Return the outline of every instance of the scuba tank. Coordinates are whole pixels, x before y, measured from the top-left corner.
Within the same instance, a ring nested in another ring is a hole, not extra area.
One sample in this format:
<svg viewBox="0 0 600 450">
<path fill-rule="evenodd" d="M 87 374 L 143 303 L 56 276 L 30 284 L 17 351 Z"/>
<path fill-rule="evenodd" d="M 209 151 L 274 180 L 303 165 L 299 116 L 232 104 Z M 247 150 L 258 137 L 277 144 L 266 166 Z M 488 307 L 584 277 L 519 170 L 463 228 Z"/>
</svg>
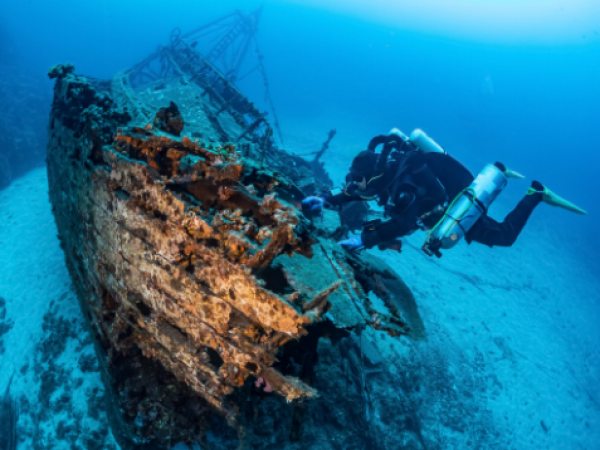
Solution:
<svg viewBox="0 0 600 450">
<path fill-rule="evenodd" d="M 423 131 L 420 129 L 415 129 L 410 135 L 409 139 L 411 143 L 425 153 L 439 153 L 446 154 L 447 152 L 432 139 Z"/>
<path fill-rule="evenodd" d="M 507 178 L 504 172 L 496 165 L 488 164 L 470 185 L 459 194 L 452 202 L 439 222 L 429 231 L 422 249 L 426 253 L 431 256 L 435 254 L 438 258 L 441 257 L 440 249 L 450 249 L 458 243 L 471 228 L 476 221 L 486 212 L 491 204 L 497 197 L 507 184 Z"/>
<path fill-rule="evenodd" d="M 401 131 L 397 128 L 392 128 L 388 134 L 388 136 L 390 136 L 394 135 L 400 137 L 403 143 L 409 140 L 409 137 L 407 136 Z"/>
</svg>

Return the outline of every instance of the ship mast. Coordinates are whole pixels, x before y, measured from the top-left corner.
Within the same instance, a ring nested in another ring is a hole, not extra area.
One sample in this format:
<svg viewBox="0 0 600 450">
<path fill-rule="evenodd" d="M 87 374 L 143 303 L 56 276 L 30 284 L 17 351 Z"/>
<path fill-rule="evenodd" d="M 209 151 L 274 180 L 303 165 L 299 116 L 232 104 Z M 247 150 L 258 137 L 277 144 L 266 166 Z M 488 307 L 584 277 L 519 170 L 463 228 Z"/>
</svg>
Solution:
<svg viewBox="0 0 600 450">
<path fill-rule="evenodd" d="M 239 72 L 252 43 L 255 42 L 263 6 L 245 15 L 240 9 L 210 22 L 180 36 L 189 42 L 198 41 L 212 36 L 212 43 L 216 42 L 205 54 L 207 59 L 220 69 L 231 82 L 235 82 L 239 76 Z"/>
<path fill-rule="evenodd" d="M 262 7 L 247 14 L 238 10 L 209 22 L 186 33 L 177 28 L 171 32 L 169 45 L 159 46 L 156 51 L 134 66 L 124 74 L 130 81 L 130 85 L 134 90 L 150 83 L 158 83 L 169 78 L 178 77 L 183 84 L 194 83 L 200 86 L 220 107 L 220 111 L 231 110 L 236 111 L 245 130 L 237 139 L 253 134 L 264 136 L 272 136 L 271 127 L 266 118 L 266 113 L 261 112 L 241 92 L 236 84 L 255 72 L 259 73 L 264 84 L 265 98 L 273 115 L 272 123 L 283 146 L 283 139 L 270 90 L 263 57 L 259 49 L 257 39 L 258 26 L 262 13 Z M 257 62 L 252 69 L 240 76 L 246 57 L 253 45 Z M 126 79 L 123 84 L 128 85 Z"/>
</svg>

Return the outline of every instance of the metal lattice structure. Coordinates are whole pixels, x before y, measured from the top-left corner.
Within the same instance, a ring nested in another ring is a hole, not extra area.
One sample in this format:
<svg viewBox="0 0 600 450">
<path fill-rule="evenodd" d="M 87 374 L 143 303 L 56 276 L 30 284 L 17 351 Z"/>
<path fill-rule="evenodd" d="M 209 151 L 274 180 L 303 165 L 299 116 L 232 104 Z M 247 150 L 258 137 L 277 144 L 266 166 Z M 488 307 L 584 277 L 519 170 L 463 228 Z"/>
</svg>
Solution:
<svg viewBox="0 0 600 450">
<path fill-rule="evenodd" d="M 217 19 L 180 36 L 188 41 L 199 43 L 204 40 L 208 42 L 204 51 L 208 60 L 221 70 L 232 83 L 236 81 L 247 53 L 251 45 L 255 40 L 262 11 L 262 7 L 246 15 L 239 10 Z"/>
<path fill-rule="evenodd" d="M 230 111 L 245 130 L 236 140 L 250 136 L 267 140 L 273 133 L 264 113 L 260 112 L 234 84 L 257 70 L 262 76 L 265 88 L 265 99 L 270 105 L 274 118 L 273 123 L 283 144 L 283 139 L 269 90 L 269 85 L 256 37 L 259 22 L 262 11 L 262 7 L 248 14 L 238 10 L 210 22 L 184 34 L 177 28 L 171 33 L 170 44 L 165 46 L 159 46 L 155 52 L 126 72 L 133 89 L 152 83 L 171 78 L 179 78 L 183 84 L 195 83 L 204 91 L 204 95 L 209 95 L 213 103 L 218 104 L 221 112 L 226 110 Z M 240 70 L 253 44 L 258 61 L 256 66 L 240 78 Z"/>
</svg>

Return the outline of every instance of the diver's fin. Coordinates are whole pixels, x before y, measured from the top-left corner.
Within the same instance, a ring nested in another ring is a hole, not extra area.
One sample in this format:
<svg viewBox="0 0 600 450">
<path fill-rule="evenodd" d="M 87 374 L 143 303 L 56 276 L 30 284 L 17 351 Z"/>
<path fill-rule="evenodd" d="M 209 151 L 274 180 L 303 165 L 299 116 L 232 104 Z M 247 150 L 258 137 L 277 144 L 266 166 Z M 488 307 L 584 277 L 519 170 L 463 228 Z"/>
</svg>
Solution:
<svg viewBox="0 0 600 450">
<path fill-rule="evenodd" d="M 586 211 L 578 207 L 572 203 L 554 193 L 544 186 L 542 191 L 537 191 L 534 187 L 530 187 L 527 192 L 528 195 L 532 195 L 538 193 L 542 193 L 542 201 L 552 206 L 560 207 L 565 209 L 579 214 L 586 215 L 587 213 Z"/>
<path fill-rule="evenodd" d="M 510 169 L 506 168 L 504 172 L 504 175 L 508 178 L 523 179 L 526 177 L 525 176 L 517 172 Z"/>
</svg>

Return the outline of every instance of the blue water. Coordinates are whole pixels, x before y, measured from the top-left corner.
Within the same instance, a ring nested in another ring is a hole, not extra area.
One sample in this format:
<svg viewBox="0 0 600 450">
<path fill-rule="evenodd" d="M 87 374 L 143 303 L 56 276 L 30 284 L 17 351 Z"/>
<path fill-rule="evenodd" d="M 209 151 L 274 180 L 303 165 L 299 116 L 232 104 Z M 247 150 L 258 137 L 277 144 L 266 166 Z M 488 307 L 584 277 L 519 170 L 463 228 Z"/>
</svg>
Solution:
<svg viewBox="0 0 600 450">
<path fill-rule="evenodd" d="M 22 154 L 15 159 L 10 186 L 5 187 L 0 215 L 12 208 L 11 219 L 4 215 L 1 265 L 11 265 L 15 254 L 29 247 L 11 247 L 22 231 L 14 227 L 36 226 L 25 220 L 26 210 L 9 203 L 19 195 L 18 186 L 44 186 L 31 169 L 43 167 L 45 125 L 53 83 L 44 75 L 52 64 L 74 62 L 77 73 L 107 79 L 123 68 L 130 67 L 167 42 L 174 26 L 186 31 L 238 8 L 248 11 L 264 5 L 258 38 L 284 139 L 283 147 L 300 154 L 318 147 L 332 127 L 339 132 L 324 159 L 335 183 L 341 182 L 353 155 L 366 147 L 370 138 L 395 126 L 408 133 L 418 126 L 474 172 L 496 159 L 528 177 L 526 181 L 509 183 L 495 211 L 500 219 L 520 198 L 533 178 L 587 210 L 588 216 L 575 215 L 543 205 L 536 210 L 514 249 L 490 249 L 474 245 L 458 252 L 459 264 L 444 261 L 441 268 L 414 255 L 391 259 L 418 297 L 423 314 L 433 322 L 451 319 L 453 314 L 435 302 L 464 302 L 463 318 L 477 314 L 477 324 L 493 322 L 492 316 L 504 303 L 533 309 L 509 324 L 500 321 L 492 333 L 509 335 L 520 325 L 523 330 L 543 328 L 545 337 L 534 343 L 527 333 L 513 336 L 513 353 L 526 355 L 525 361 L 559 358 L 571 362 L 581 392 L 571 393 L 572 405 L 562 398 L 560 405 L 570 411 L 546 432 L 540 430 L 540 418 L 530 418 L 537 406 L 524 413 L 548 441 L 530 444 L 522 427 L 505 439 L 510 448 L 574 448 L 600 449 L 600 407 L 593 399 L 600 399 L 600 323 L 600 257 L 598 172 L 600 168 L 600 3 L 581 0 L 567 2 L 464 0 L 458 2 L 373 0 L 369 2 L 311 1 L 218 2 L 129 0 L 67 1 L 28 0 L 3 3 L 0 16 L 0 96 L 4 118 L 0 120 L 4 140 Z M 535 285 L 536 300 L 517 290 L 503 296 L 488 293 L 472 304 L 467 294 L 455 297 L 451 292 L 460 278 L 449 276 L 454 270 L 507 287 Z M 20 272 L 4 270 L 0 274 L 0 297 L 7 299 L 6 314 L 19 324 L 18 302 L 45 295 L 43 287 L 35 294 L 15 288 L 25 281 L 6 278 Z M 514 374 L 514 390 L 506 398 L 516 402 L 523 390 L 544 390 L 551 410 L 555 381 L 525 370 Z M 255 74 L 239 83 L 243 92 L 263 110 L 268 110 L 261 78 Z M 459 351 L 470 351 L 480 338 L 448 326 Z M 1 361 L 0 391 L 18 364 L 9 359 L 10 349 Z M 544 354 L 551 342 L 562 342 L 571 353 Z M 571 436 L 552 441 L 554 430 L 572 430 L 587 422 Z M 7 343 L 19 341 L 14 323 L 5 338 Z M 43 283 L 68 285 L 63 268 L 60 279 Z M 511 414 L 508 400 L 494 412 Z M 36 95 L 24 99 L 19 93 L 29 88 Z M 243 68 L 249 71 L 255 63 L 251 54 Z M 54 240 L 49 214 L 46 234 Z M 541 326 L 534 311 L 549 320 Z M 567 370 L 560 364 L 554 368 L 559 375 Z M 62 295 L 61 289 L 52 289 L 53 295 Z"/>
</svg>

